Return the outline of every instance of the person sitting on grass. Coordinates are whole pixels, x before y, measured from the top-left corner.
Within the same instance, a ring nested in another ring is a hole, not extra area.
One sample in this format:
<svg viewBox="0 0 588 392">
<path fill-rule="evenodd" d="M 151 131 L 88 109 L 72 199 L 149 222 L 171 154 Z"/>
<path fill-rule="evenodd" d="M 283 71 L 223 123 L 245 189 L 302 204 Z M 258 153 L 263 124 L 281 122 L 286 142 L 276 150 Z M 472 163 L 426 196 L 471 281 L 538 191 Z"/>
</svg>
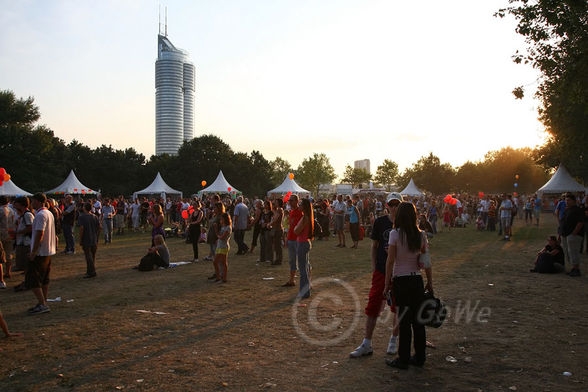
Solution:
<svg viewBox="0 0 588 392">
<path fill-rule="evenodd" d="M 547 273 L 556 273 L 564 271 L 564 254 L 563 249 L 558 242 L 556 236 L 549 236 L 547 245 L 537 254 L 534 268 L 530 270 L 530 272 Z"/>
<path fill-rule="evenodd" d="M 162 235 L 158 234 L 153 238 L 154 246 L 148 249 L 148 254 L 142 258 L 139 265 L 132 268 L 142 271 L 152 271 L 154 267 L 161 268 L 169 268 L 170 259 L 170 255 L 169 250 Z"/>
</svg>

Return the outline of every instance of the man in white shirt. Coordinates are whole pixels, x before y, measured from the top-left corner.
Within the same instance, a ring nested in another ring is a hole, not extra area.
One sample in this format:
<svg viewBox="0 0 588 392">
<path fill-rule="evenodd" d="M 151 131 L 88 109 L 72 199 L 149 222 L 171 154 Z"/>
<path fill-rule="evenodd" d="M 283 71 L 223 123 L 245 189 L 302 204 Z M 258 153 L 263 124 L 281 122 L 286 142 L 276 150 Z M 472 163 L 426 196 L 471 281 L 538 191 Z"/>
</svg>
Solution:
<svg viewBox="0 0 588 392">
<path fill-rule="evenodd" d="M 249 214 L 249 210 L 247 206 L 243 203 L 243 197 L 239 196 L 237 199 L 237 203 L 234 210 L 233 222 L 234 230 L 234 237 L 235 241 L 238 245 L 237 255 L 242 255 L 246 253 L 249 249 L 244 241 L 244 237 L 248 224 Z"/>
<path fill-rule="evenodd" d="M 55 224 L 53 214 L 45 207 L 47 198 L 44 193 L 38 193 L 32 196 L 32 206 L 36 212 L 35 218 L 33 222 L 31 244 L 31 252 L 29 256 L 29 266 L 25 276 L 25 286 L 32 291 L 38 301 L 37 305 L 29 309 L 29 314 L 35 314 L 46 313 L 50 311 L 46 301 L 48 293 L 50 269 L 51 269 L 51 258 L 56 252 L 56 245 Z"/>
<path fill-rule="evenodd" d="M 511 220 L 513 204 L 512 205 L 511 195 L 503 195 L 503 200 L 500 206 L 499 210 L 500 212 L 501 226 L 504 233 L 504 240 L 509 241 L 511 233 Z"/>
</svg>

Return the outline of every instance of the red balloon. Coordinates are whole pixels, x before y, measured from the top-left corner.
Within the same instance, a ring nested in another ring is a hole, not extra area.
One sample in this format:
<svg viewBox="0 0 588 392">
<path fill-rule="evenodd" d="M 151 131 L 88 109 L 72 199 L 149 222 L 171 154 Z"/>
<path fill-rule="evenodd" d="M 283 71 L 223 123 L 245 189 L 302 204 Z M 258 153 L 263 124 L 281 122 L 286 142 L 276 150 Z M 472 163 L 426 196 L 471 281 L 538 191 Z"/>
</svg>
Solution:
<svg viewBox="0 0 588 392">
<path fill-rule="evenodd" d="M 292 194 L 291 190 L 290 192 L 289 190 L 287 193 L 287 196 L 291 196 Z"/>
<path fill-rule="evenodd" d="M 451 206 L 452 205 L 456 205 L 457 203 L 457 199 L 452 198 L 450 201 Z"/>
<path fill-rule="evenodd" d="M 479 198 L 483 198 L 485 194 L 483 194 L 485 193 L 480 191 L 479 194 Z"/>
<path fill-rule="evenodd" d="M 189 215 L 188 216 L 188 212 L 187 210 L 183 210 L 181 214 L 182 218 L 184 219 L 188 219 Z"/>
<path fill-rule="evenodd" d="M 230 187 L 227 188 L 229 193 L 230 191 L 231 193 L 232 188 Z"/>
<path fill-rule="evenodd" d="M 284 196 L 283 201 L 285 203 L 287 203 L 289 201 L 290 195 L 288 194 Z"/>
<path fill-rule="evenodd" d="M 0 168 L 0 178 L 3 178 L 6 173 L 5 169 L 4 168 Z"/>
</svg>

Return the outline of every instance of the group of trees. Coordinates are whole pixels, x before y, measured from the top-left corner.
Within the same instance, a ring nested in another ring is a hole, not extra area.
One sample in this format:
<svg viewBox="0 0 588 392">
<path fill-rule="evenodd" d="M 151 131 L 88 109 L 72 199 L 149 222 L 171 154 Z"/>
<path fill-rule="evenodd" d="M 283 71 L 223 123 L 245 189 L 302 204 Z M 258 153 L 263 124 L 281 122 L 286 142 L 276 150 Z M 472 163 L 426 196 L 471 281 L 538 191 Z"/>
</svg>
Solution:
<svg viewBox="0 0 588 392">
<path fill-rule="evenodd" d="M 332 183 L 336 178 L 335 171 L 325 153 L 316 153 L 304 159 L 296 169 L 289 162 L 279 157 L 269 161 L 258 150 L 247 153 L 233 151 L 229 145 L 215 135 L 204 135 L 185 142 L 175 156 L 163 155 L 146 158 L 132 148 L 119 150 L 103 145 L 93 149 L 74 140 L 67 144 L 45 126 L 36 124 L 39 118 L 39 111 L 32 98 L 18 100 L 11 91 L 2 91 L 0 95 L 0 162 L 17 181 L 19 186 L 32 191 L 46 190 L 55 187 L 73 168 L 81 180 L 92 189 L 100 189 L 107 195 L 129 194 L 147 186 L 159 171 L 171 186 L 189 195 L 202 189 L 201 180 L 212 182 L 221 169 L 234 187 L 250 195 L 261 195 L 278 185 L 292 172 L 299 184 L 315 194 L 319 194 L 319 185 Z M 514 190 L 514 175 L 519 174 L 519 192 L 532 192 L 542 185 L 548 177 L 546 169 L 534 162 L 534 150 L 506 148 L 486 154 L 482 162 L 467 162 L 455 169 L 430 152 L 400 174 L 397 162 L 387 159 L 378 167 L 374 176 L 365 170 L 347 166 L 340 182 L 352 184 L 357 187 L 372 181 L 377 185 L 404 187 L 412 177 L 418 187 L 436 194 L 452 191 L 461 192 L 498 192 Z"/>
<path fill-rule="evenodd" d="M 539 84 L 535 95 L 540 100 L 539 117 L 544 125 L 549 137 L 546 143 L 534 152 L 534 156 L 538 162 L 550 167 L 563 163 L 574 176 L 588 183 L 588 0 L 509 0 L 509 6 L 496 12 L 496 16 L 503 17 L 511 14 L 517 22 L 516 32 L 524 36 L 527 47 L 513 56 L 514 63 L 529 64 L 541 72 Z M 516 98 L 521 98 L 525 95 L 524 86 L 518 86 L 513 91 Z"/>
</svg>

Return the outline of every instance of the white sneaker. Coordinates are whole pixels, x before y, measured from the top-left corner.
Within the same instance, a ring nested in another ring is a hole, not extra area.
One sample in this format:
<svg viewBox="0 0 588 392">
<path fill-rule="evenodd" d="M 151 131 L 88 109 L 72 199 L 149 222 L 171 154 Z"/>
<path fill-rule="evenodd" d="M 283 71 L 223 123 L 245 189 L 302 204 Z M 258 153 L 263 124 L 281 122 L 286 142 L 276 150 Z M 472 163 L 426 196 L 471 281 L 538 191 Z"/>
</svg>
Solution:
<svg viewBox="0 0 588 392">
<path fill-rule="evenodd" d="M 7 287 L 5 282 L 0 282 L 0 289 L 6 289 Z"/>
<path fill-rule="evenodd" d="M 371 346 L 367 346 L 363 344 L 359 345 L 354 351 L 350 353 L 350 357 L 353 358 L 358 358 L 364 356 L 372 355 L 373 354 L 373 350 Z"/>
<path fill-rule="evenodd" d="M 397 337 L 394 337 L 394 336 L 390 338 L 389 344 L 387 350 L 387 354 L 393 355 L 397 353 L 398 348 L 397 347 Z"/>
</svg>

